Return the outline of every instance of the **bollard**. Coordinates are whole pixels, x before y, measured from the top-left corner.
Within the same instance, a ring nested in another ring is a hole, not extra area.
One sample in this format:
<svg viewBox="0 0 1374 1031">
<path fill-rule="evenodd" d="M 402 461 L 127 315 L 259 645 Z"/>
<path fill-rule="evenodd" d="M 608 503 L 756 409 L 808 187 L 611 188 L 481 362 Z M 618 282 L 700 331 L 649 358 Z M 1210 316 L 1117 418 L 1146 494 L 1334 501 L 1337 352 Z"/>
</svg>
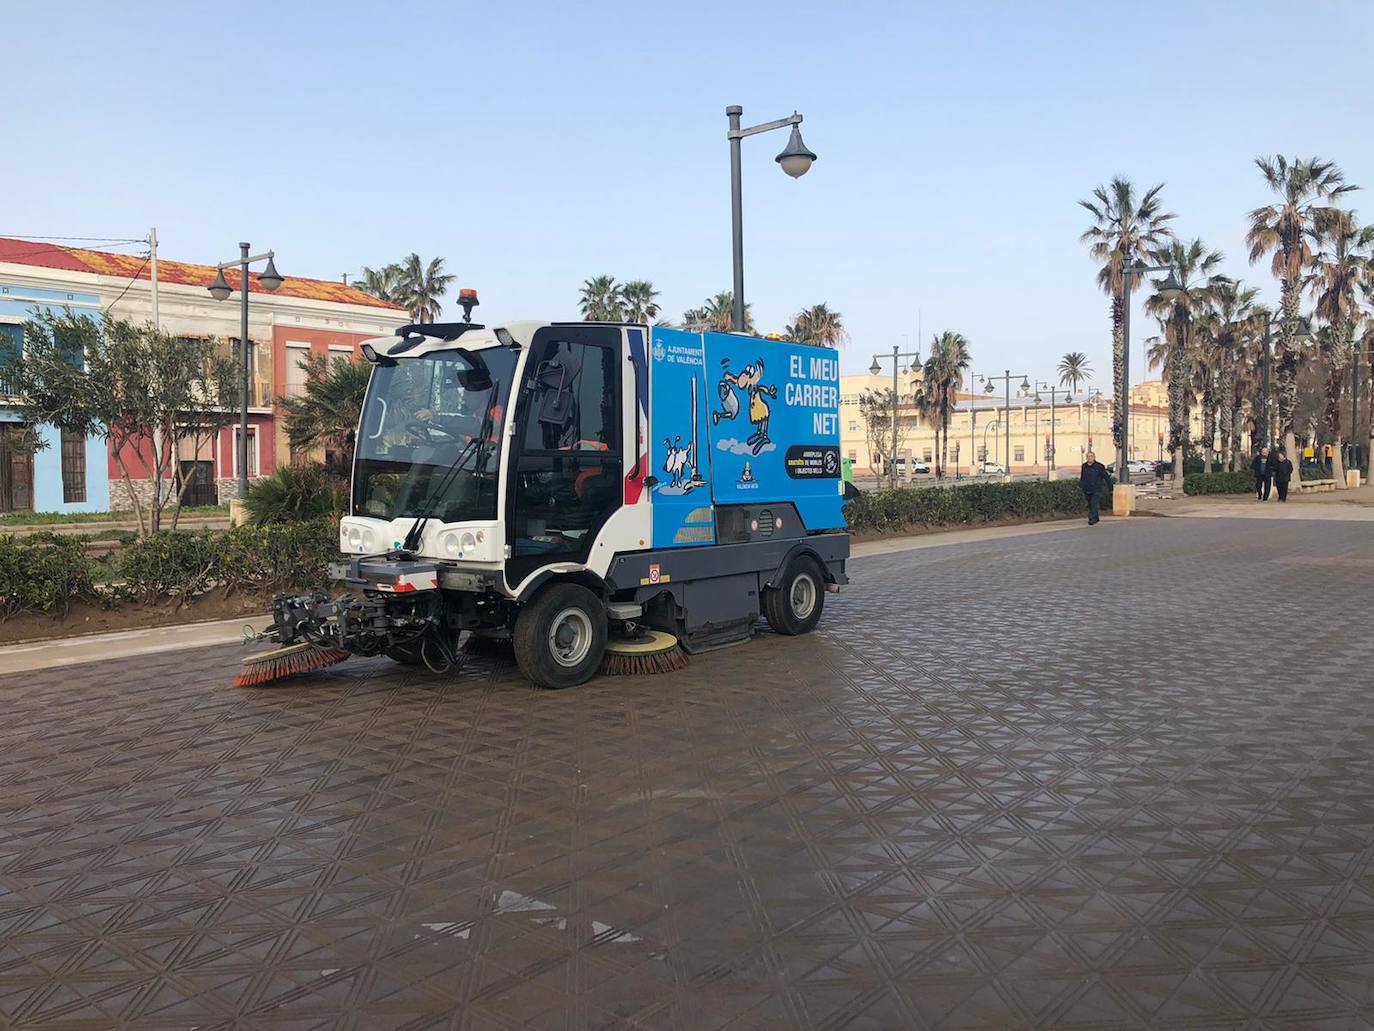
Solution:
<svg viewBox="0 0 1374 1031">
<path fill-rule="evenodd" d="M 1136 489 L 1134 485 L 1117 483 L 1113 490 L 1112 506 L 1113 516 L 1128 516 L 1134 511 L 1136 499 Z"/>
</svg>

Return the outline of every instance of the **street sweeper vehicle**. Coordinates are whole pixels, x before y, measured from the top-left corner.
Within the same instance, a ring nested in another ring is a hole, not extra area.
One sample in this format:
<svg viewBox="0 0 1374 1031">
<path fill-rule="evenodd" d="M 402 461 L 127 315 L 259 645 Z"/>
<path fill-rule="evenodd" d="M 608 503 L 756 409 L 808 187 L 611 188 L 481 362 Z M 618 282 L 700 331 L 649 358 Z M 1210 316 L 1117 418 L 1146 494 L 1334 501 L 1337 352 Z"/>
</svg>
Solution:
<svg viewBox="0 0 1374 1031">
<path fill-rule="evenodd" d="M 773 339 L 622 324 L 517 322 L 493 328 L 465 323 L 415 325 L 362 346 L 373 367 L 357 437 L 349 511 L 338 527 L 342 561 L 331 572 L 350 588 L 333 598 L 318 590 L 276 598 L 272 623 L 259 637 L 280 647 L 248 659 L 236 683 L 254 685 L 358 655 L 380 655 L 440 672 L 459 662 L 459 642 L 509 641 L 521 672 L 537 686 L 577 686 L 597 673 L 667 671 L 685 663 L 684 654 L 747 640 L 761 615 L 784 636 L 810 632 L 821 616 L 826 594 L 846 583 L 845 490 L 839 441 L 839 367 L 835 352 Z"/>
</svg>

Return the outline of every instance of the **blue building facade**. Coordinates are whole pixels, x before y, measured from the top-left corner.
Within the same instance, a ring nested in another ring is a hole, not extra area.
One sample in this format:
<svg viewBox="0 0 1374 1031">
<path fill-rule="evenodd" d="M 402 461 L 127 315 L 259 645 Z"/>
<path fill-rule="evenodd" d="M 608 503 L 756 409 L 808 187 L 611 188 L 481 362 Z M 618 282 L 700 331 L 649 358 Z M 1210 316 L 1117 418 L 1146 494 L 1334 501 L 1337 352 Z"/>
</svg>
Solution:
<svg viewBox="0 0 1374 1031">
<path fill-rule="evenodd" d="M 60 431 L 52 425 L 37 425 L 36 432 L 48 446 L 32 454 L 13 446 L 25 425 L 18 411 L 5 405 L 9 387 L 0 356 L 0 514 L 13 511 L 76 513 L 107 511 L 109 505 L 108 452 L 106 443 L 99 437 L 84 438 Z M 22 345 L 23 325 L 34 311 L 59 312 L 67 308 L 100 321 L 102 316 L 98 295 L 91 293 L 67 292 L 31 288 L 0 279 L 0 337 Z"/>
</svg>

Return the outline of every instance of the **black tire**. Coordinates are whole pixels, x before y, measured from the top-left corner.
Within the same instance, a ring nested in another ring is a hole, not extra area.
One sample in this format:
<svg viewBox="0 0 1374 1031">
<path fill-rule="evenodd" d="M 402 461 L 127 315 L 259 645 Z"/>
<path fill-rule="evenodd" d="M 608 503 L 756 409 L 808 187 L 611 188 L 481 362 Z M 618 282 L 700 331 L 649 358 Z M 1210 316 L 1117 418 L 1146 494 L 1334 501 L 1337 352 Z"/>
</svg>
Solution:
<svg viewBox="0 0 1374 1031">
<path fill-rule="evenodd" d="M 517 664 L 525 677 L 538 687 L 560 689 L 580 685 L 595 675 L 603 659 L 608 637 L 606 612 L 602 603 L 592 592 L 578 585 L 564 583 L 548 586 L 521 610 L 514 628 L 514 651 Z"/>
<path fill-rule="evenodd" d="M 799 556 L 788 564 L 776 587 L 766 589 L 763 594 L 762 603 L 764 614 L 771 628 L 777 633 L 792 636 L 808 633 L 817 625 L 823 610 L 826 582 L 820 564 L 811 556 Z"/>
</svg>

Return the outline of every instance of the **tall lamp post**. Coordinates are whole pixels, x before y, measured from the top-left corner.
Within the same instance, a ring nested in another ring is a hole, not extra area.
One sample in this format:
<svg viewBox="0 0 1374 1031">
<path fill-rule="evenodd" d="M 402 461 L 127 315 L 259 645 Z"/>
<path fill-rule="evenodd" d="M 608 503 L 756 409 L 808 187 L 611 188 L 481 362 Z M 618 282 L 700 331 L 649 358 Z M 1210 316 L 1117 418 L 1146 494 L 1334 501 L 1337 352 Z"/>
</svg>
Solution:
<svg viewBox="0 0 1374 1031">
<path fill-rule="evenodd" d="M 1006 393 L 1004 406 L 1006 475 L 1010 480 L 1011 472 L 1010 415 L 1011 381 L 1015 376 L 1007 369 L 1003 376 L 989 375 L 980 375 L 973 377 L 977 381 L 985 383 L 985 393 L 990 394 L 994 392 L 993 383 L 997 381 L 1004 382 Z M 1018 396 L 1029 397 L 1031 393 L 1030 385 L 1027 374 L 1014 374 L 1023 376 Z"/>
<path fill-rule="evenodd" d="M 1055 471 L 1056 435 L 1056 400 L 1058 395 L 1063 394 L 1064 403 L 1071 403 L 1073 394 L 1071 387 L 1061 388 L 1044 381 L 1036 381 L 1036 394 L 1034 400 L 1038 405 L 1041 401 L 1041 391 L 1047 390 L 1050 394 L 1050 421 L 1051 425 L 1050 436 L 1050 452 L 1048 458 L 1048 471 Z"/>
<path fill-rule="evenodd" d="M 237 452 L 239 474 L 238 479 L 238 494 L 240 499 L 246 499 L 248 492 L 248 413 L 251 384 L 249 331 L 249 265 L 265 260 L 268 264 L 258 278 L 259 285 L 268 291 L 276 291 L 283 281 L 274 264 L 274 251 L 269 251 L 250 256 L 250 243 L 240 242 L 240 258 L 216 264 L 216 278 L 208 288 L 214 299 L 222 301 L 228 299 L 234 290 L 224 276 L 224 269 L 237 265 L 240 271 L 241 315 L 242 394 L 240 409 L 240 429 Z"/>
<path fill-rule="evenodd" d="M 1124 356 L 1120 389 L 1120 417 L 1121 435 L 1117 450 L 1117 474 L 1120 483 L 1130 483 L 1129 453 L 1130 377 L 1130 326 L 1132 277 L 1155 272 L 1169 272 L 1168 276 L 1160 287 L 1159 294 L 1164 300 L 1174 300 L 1182 291 L 1182 286 L 1178 281 L 1171 266 L 1165 265 L 1148 266 L 1138 262 L 1123 269 L 1123 316 L 1122 323 Z"/>
<path fill-rule="evenodd" d="M 912 358 L 910 371 L 914 373 L 920 369 L 920 357 L 919 350 L 912 352 L 902 352 L 898 345 L 894 345 L 890 356 L 874 354 L 872 363 L 869 369 L 870 374 L 875 376 L 880 375 L 882 370 L 880 362 L 889 358 L 893 361 L 892 384 L 892 435 L 891 454 L 888 458 L 890 470 L 895 471 L 895 465 L 898 435 L 898 378 L 902 358 Z"/>
<path fill-rule="evenodd" d="M 1264 446 L 1272 448 L 1274 444 L 1271 411 L 1271 379 L 1272 357 L 1271 328 L 1285 321 L 1282 317 L 1266 317 L 1264 325 L 1262 379 L 1262 430 L 1260 438 Z M 1292 339 L 1296 341 L 1304 341 L 1311 338 L 1310 323 L 1306 318 L 1298 317 Z"/>
<path fill-rule="evenodd" d="M 999 420 L 995 419 L 985 426 L 983 441 L 981 462 L 985 467 L 987 460 L 987 435 L 989 430 L 996 431 L 999 427 Z M 996 443 L 996 437 L 994 436 L 994 443 Z"/>
<path fill-rule="evenodd" d="M 730 126 L 727 135 L 730 147 L 731 173 L 733 283 L 732 318 L 734 331 L 743 332 L 745 323 L 743 268 L 741 148 L 742 138 L 790 126 L 791 132 L 787 146 L 774 158 L 785 173 L 792 178 L 799 178 L 809 170 L 817 155 L 807 149 L 802 140 L 799 129 L 803 117 L 799 114 L 741 129 L 742 106 L 732 105 L 725 109 Z"/>
</svg>

